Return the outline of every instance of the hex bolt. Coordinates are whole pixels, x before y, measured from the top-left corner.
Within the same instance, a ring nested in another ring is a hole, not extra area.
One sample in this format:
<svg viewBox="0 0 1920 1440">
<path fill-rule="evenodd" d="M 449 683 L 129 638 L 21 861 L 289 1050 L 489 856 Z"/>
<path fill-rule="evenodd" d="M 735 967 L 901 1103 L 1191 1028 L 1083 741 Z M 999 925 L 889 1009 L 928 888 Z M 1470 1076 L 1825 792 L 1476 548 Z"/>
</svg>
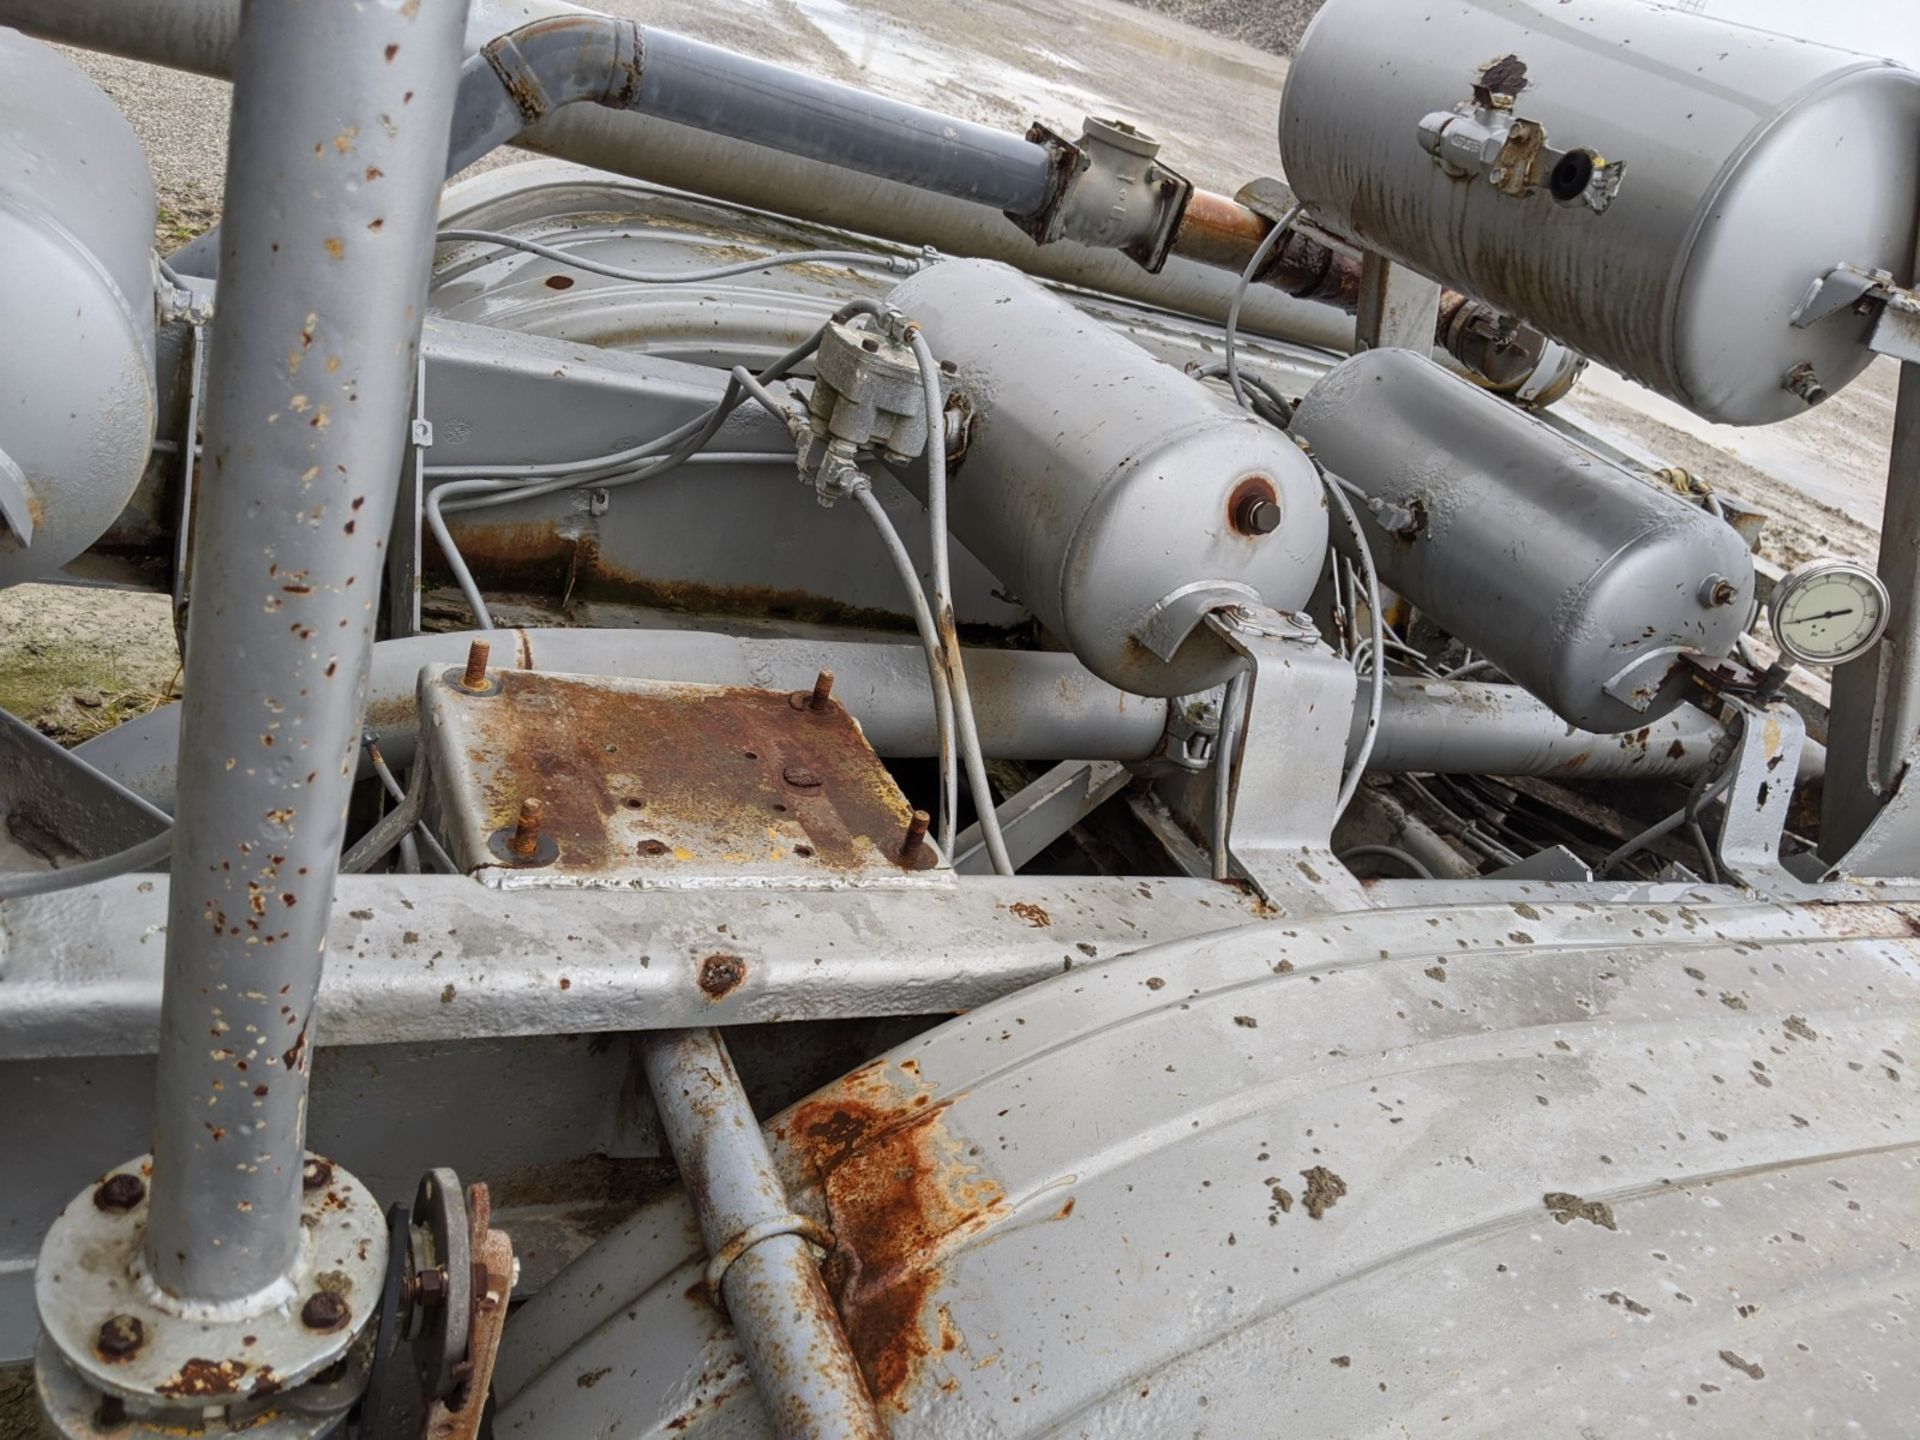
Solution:
<svg viewBox="0 0 1920 1440">
<path fill-rule="evenodd" d="M 324 1332 L 336 1330 L 346 1323 L 350 1313 L 347 1303 L 339 1296 L 329 1291 L 316 1291 L 302 1306 L 301 1321 L 308 1329 Z"/>
<path fill-rule="evenodd" d="M 95 1206 L 102 1211 L 121 1213 L 131 1210 L 145 1198 L 146 1188 L 144 1181 L 137 1175 L 121 1172 L 110 1176 L 95 1189 L 93 1199 Z"/>
<path fill-rule="evenodd" d="M 302 1173 L 302 1187 L 304 1192 L 310 1193 L 323 1189 L 333 1181 L 334 1171 L 331 1163 L 316 1157 L 310 1157 L 304 1163 Z"/>
<path fill-rule="evenodd" d="M 534 796 L 523 799 L 514 833 L 509 843 L 509 847 L 514 855 L 524 858 L 532 858 L 538 853 L 543 809 L 543 802 Z"/>
<path fill-rule="evenodd" d="M 930 816 L 927 811 L 915 809 L 912 813 L 900 850 L 901 857 L 910 861 L 918 857 L 923 848 L 930 824 Z"/>
<path fill-rule="evenodd" d="M 822 784 L 822 779 L 818 773 L 802 765 L 795 764 L 783 767 L 782 778 L 789 786 L 799 789 L 818 789 Z"/>
<path fill-rule="evenodd" d="M 121 1314 L 110 1317 L 100 1328 L 97 1339 L 97 1349 L 102 1356 L 111 1360 L 125 1359 L 135 1354 L 144 1344 L 144 1326 L 140 1319 L 130 1315 Z"/>
<path fill-rule="evenodd" d="M 1280 507 L 1273 501 L 1263 496 L 1249 496 L 1239 507 L 1235 518 L 1236 528 L 1249 535 L 1260 536 L 1270 534 L 1279 528 L 1281 517 Z"/>
<path fill-rule="evenodd" d="M 444 1270 L 436 1268 L 421 1271 L 411 1278 L 408 1284 L 410 1301 L 424 1308 L 437 1308 L 445 1305 L 447 1296 L 448 1284 Z"/>
<path fill-rule="evenodd" d="M 471 643 L 460 683 L 468 691 L 481 691 L 487 688 L 487 670 L 490 657 L 490 645 L 488 641 L 476 639 Z"/>
</svg>

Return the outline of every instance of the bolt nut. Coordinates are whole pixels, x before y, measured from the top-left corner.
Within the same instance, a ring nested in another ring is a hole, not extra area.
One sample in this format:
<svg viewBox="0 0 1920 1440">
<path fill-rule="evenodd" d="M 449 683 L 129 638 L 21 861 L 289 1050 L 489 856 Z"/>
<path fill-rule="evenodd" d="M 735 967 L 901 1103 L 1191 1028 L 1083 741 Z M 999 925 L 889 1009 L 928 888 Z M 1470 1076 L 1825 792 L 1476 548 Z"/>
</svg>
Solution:
<svg viewBox="0 0 1920 1440">
<path fill-rule="evenodd" d="M 316 1292 L 307 1299 L 301 1310 L 301 1322 L 309 1329 L 322 1332 L 337 1330 L 347 1322 L 350 1312 L 347 1302 L 338 1295 L 331 1292 L 322 1290 Z"/>
<path fill-rule="evenodd" d="M 819 774 L 806 766 L 795 764 L 783 768 L 782 777 L 786 784 L 794 788 L 807 790 L 820 788 L 823 782 Z"/>
<path fill-rule="evenodd" d="M 110 1176 L 94 1189 L 93 1198 L 94 1205 L 102 1211 L 124 1213 L 138 1205 L 146 1196 L 145 1182 L 135 1174 L 121 1172 Z"/>
<path fill-rule="evenodd" d="M 302 1176 L 302 1188 L 304 1192 L 310 1193 L 323 1189 L 333 1181 L 334 1169 L 330 1162 L 316 1157 L 310 1157 L 303 1163 Z"/>
<path fill-rule="evenodd" d="M 420 1271 L 408 1281 L 409 1299 L 415 1304 L 424 1308 L 437 1308 L 445 1305 L 448 1291 L 448 1282 L 444 1270 L 436 1268 Z"/>
<path fill-rule="evenodd" d="M 118 1360 L 131 1357 L 143 1346 L 145 1338 L 143 1322 L 136 1317 L 122 1314 L 110 1317 L 100 1328 L 96 1342 L 98 1351 L 105 1359 Z"/>
<path fill-rule="evenodd" d="M 1275 501 L 1259 495 L 1253 495 L 1246 498 L 1237 508 L 1234 518 L 1235 528 L 1250 536 L 1263 536 L 1277 531 L 1281 522 L 1281 508 Z"/>
<path fill-rule="evenodd" d="M 1718 608 L 1733 604 L 1738 597 L 1738 587 L 1730 580 L 1716 574 L 1710 574 L 1703 581 L 1698 592 L 1700 603 L 1707 608 Z"/>
</svg>

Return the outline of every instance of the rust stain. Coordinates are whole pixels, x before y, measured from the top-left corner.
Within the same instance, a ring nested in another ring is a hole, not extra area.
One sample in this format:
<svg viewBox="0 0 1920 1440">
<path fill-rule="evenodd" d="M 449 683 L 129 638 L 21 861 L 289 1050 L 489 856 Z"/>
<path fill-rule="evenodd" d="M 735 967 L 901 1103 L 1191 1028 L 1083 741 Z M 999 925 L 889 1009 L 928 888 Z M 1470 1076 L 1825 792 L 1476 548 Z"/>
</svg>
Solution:
<svg viewBox="0 0 1920 1440">
<path fill-rule="evenodd" d="M 701 685 L 613 686 L 589 679 L 511 670 L 498 672 L 500 695 L 473 700 L 469 714 L 484 801 L 495 828 L 510 828 L 525 796 L 542 798 L 542 834 L 553 837 L 565 868 L 578 872 L 625 868 L 636 854 L 727 866 L 782 866 L 825 871 L 899 873 L 937 863 L 929 848 L 908 859 L 899 852 L 912 810 L 851 715 L 836 703 L 802 711 L 789 705 L 785 692 Z M 803 770 L 820 782 L 800 789 L 782 777 Z"/>
<path fill-rule="evenodd" d="M 875 1402 L 907 1411 L 906 1396 L 930 1357 L 959 1343 L 950 1315 L 930 1313 L 930 1302 L 940 1283 L 943 1256 L 967 1236 L 984 1229 L 1007 1210 L 1003 1188 L 967 1157 L 967 1146 L 944 1126 L 951 1098 L 935 1100 L 913 1074 L 876 1061 L 850 1074 L 828 1090 L 794 1107 L 773 1124 L 791 1184 L 808 1187 L 822 1200 L 836 1244 L 823 1273 Z"/>
<path fill-rule="evenodd" d="M 1052 923 L 1049 913 L 1039 905 L 1029 902 L 1014 902 L 1008 906 L 1009 911 L 1035 928 L 1046 928 Z"/>
<path fill-rule="evenodd" d="M 246 1363 L 235 1360 L 216 1361 L 202 1358 L 192 1358 L 183 1363 L 176 1375 L 156 1387 L 159 1394 L 175 1398 L 224 1396 L 236 1393 L 240 1388 L 240 1382 L 250 1368 Z"/>
<path fill-rule="evenodd" d="M 717 1000 L 731 993 L 743 983 L 747 974 L 747 966 L 740 957 L 722 952 L 707 956 L 701 963 L 698 983 L 700 988 L 709 998 Z"/>
</svg>

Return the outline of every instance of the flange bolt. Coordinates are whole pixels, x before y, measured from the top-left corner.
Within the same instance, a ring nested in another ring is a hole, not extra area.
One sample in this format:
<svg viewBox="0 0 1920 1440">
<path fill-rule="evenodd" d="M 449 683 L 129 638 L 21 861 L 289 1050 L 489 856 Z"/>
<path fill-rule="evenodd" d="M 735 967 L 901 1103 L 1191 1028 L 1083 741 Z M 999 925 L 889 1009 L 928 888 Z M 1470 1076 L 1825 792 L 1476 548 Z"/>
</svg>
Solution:
<svg viewBox="0 0 1920 1440">
<path fill-rule="evenodd" d="M 92 1199 L 99 1210 L 110 1212 L 126 1212 L 138 1205 L 145 1198 L 146 1188 L 140 1176 L 122 1172 L 110 1176 L 97 1187 Z"/>
<path fill-rule="evenodd" d="M 347 1303 L 337 1294 L 324 1290 L 316 1292 L 307 1299 L 302 1308 L 301 1315 L 302 1322 L 308 1329 L 324 1332 L 336 1330 L 346 1323 L 350 1312 Z"/>
<path fill-rule="evenodd" d="M 97 1339 L 97 1349 L 102 1356 L 110 1360 L 121 1360 L 134 1355 L 144 1344 L 144 1327 L 139 1318 L 128 1315 L 114 1315 L 102 1324 Z"/>
</svg>

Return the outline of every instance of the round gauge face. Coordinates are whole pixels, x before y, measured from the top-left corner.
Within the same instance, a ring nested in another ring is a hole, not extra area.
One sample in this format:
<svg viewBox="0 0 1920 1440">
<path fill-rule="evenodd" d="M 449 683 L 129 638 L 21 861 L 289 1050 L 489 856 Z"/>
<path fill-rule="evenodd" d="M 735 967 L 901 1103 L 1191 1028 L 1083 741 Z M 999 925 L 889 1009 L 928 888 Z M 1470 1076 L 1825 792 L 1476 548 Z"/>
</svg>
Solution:
<svg viewBox="0 0 1920 1440">
<path fill-rule="evenodd" d="M 1781 581 L 1772 600 L 1771 627 L 1782 651 L 1805 664 L 1836 665 L 1856 658 L 1876 644 L 1886 627 L 1889 604 L 1886 588 L 1872 572 L 1845 561 L 1816 561 L 1795 570 Z"/>
</svg>

